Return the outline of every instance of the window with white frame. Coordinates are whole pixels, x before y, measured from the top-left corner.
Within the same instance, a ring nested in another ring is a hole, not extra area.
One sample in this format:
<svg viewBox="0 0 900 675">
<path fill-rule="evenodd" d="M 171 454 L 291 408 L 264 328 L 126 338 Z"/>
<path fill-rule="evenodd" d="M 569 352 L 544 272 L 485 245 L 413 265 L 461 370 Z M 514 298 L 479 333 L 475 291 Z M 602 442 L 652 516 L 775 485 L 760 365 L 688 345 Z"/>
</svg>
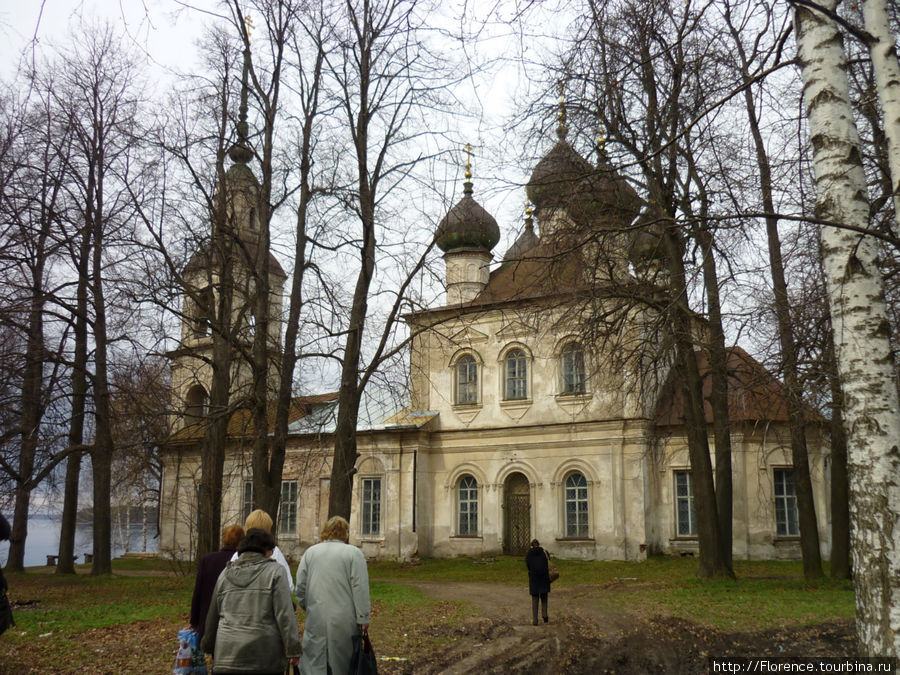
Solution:
<svg viewBox="0 0 900 675">
<path fill-rule="evenodd" d="M 243 519 L 245 522 L 249 515 L 255 508 L 255 497 L 253 483 L 252 481 L 244 481 L 242 507 Z"/>
<path fill-rule="evenodd" d="M 478 368 L 476 359 L 470 355 L 464 355 L 457 362 L 455 367 L 456 383 L 456 403 L 460 405 L 471 404 L 476 404 L 478 399 Z"/>
<path fill-rule="evenodd" d="M 693 491 L 692 473 L 688 470 L 678 470 L 674 472 L 675 492 L 675 507 L 676 537 L 692 537 L 697 536 L 697 525 Z"/>
<path fill-rule="evenodd" d="M 588 496 L 587 481 L 582 473 L 570 473 L 565 480 L 565 537 L 584 538 L 588 537 Z"/>
<path fill-rule="evenodd" d="M 295 479 L 291 481 L 282 481 L 281 488 L 281 497 L 279 509 L 278 524 L 278 535 L 297 535 L 297 505 L 298 483 Z"/>
<path fill-rule="evenodd" d="M 776 517 L 776 535 L 782 537 L 799 537 L 799 522 L 793 469 L 774 469 L 774 478 L 775 513 Z"/>
<path fill-rule="evenodd" d="M 584 351 L 580 344 L 574 343 L 569 343 L 563 349 L 561 355 L 562 385 L 562 393 L 567 394 L 581 394 L 586 392 L 586 380 Z"/>
<path fill-rule="evenodd" d="M 381 531 L 381 513 L 382 483 L 381 478 L 362 478 L 361 483 L 362 496 L 361 503 L 361 524 L 360 529 L 362 535 L 378 535 Z"/>
<path fill-rule="evenodd" d="M 459 480 L 458 487 L 458 529 L 457 534 L 461 536 L 474 536 L 478 534 L 478 487 L 476 479 L 470 475 L 466 475 Z"/>
<path fill-rule="evenodd" d="M 519 400 L 527 398 L 527 359 L 524 351 L 520 349 L 512 349 L 506 356 L 504 360 L 505 364 L 505 374 L 504 399 L 509 400 Z"/>
</svg>

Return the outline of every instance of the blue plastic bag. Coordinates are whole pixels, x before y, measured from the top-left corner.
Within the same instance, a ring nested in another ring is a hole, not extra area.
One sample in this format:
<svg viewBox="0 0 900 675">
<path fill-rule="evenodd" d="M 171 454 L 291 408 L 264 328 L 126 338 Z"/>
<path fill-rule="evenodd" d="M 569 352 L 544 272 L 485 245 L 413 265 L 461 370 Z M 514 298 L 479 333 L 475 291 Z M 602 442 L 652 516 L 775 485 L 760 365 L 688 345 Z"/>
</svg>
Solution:
<svg viewBox="0 0 900 675">
<path fill-rule="evenodd" d="M 189 628 L 178 631 L 179 648 L 176 654 L 173 675 L 207 675 L 208 672 L 204 655 L 199 646 L 199 637 L 196 631 Z"/>
</svg>

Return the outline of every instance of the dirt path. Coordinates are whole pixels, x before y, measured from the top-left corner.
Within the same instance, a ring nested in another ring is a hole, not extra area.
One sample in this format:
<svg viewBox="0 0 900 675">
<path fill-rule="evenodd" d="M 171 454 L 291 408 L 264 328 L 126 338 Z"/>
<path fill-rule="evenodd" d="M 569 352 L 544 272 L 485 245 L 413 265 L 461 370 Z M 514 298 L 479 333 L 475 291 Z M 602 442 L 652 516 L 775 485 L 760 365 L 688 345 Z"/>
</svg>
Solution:
<svg viewBox="0 0 900 675">
<path fill-rule="evenodd" d="M 776 629 L 751 633 L 725 633 L 674 617 L 648 614 L 637 608 L 603 609 L 590 597 L 597 592 L 577 587 L 554 589 L 549 598 L 550 623 L 532 626 L 531 603 L 526 586 L 469 583 L 405 582 L 440 600 L 466 601 L 478 608 L 480 616 L 468 620 L 445 635 L 445 648 L 419 662 L 396 665 L 388 670 L 392 673 L 446 673 L 451 675 L 474 673 L 642 673 L 706 673 L 710 656 L 742 656 L 779 655 L 844 657 L 854 655 L 853 628 L 851 621 L 800 629 Z"/>
</svg>

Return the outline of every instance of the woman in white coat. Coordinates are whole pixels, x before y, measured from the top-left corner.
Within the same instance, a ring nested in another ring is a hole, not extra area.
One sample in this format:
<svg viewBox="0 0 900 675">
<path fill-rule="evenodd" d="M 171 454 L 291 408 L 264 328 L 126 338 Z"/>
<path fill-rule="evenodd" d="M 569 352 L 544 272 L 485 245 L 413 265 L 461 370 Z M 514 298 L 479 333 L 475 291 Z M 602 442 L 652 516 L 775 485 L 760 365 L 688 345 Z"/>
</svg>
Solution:
<svg viewBox="0 0 900 675">
<path fill-rule="evenodd" d="M 349 524 L 343 517 L 335 516 L 328 520 L 322 530 L 319 543 L 312 546 L 304 553 L 297 571 L 296 592 L 300 607 L 307 613 L 303 637 L 300 671 L 307 675 L 324 675 L 329 671 L 336 675 L 348 672 L 352 651 L 352 638 L 368 630 L 370 619 L 370 602 L 368 576 L 365 557 L 359 548 L 349 545 Z"/>
</svg>

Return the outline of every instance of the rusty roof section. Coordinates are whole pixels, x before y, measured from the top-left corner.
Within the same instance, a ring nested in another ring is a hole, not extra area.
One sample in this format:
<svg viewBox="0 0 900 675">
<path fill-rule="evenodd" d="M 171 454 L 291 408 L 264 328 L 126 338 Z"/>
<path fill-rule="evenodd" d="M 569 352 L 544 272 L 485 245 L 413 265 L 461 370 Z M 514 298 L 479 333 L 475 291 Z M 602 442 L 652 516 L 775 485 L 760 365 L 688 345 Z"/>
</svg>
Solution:
<svg viewBox="0 0 900 675">
<path fill-rule="evenodd" d="M 785 386 L 761 364 L 738 346 L 727 349 L 729 417 L 731 422 L 748 422 L 765 421 L 788 422 L 788 395 Z M 684 398 L 681 380 L 673 374 L 665 385 L 657 405 L 655 420 L 658 426 L 678 426 L 685 424 L 684 409 Z M 703 383 L 704 412 L 707 424 L 713 424 L 713 413 L 709 401 L 712 385 L 711 371 L 707 356 L 702 352 L 697 352 L 696 357 Z M 804 404 L 804 418 L 809 423 L 825 423 L 825 418 L 811 406 Z"/>
<path fill-rule="evenodd" d="M 315 405 L 337 400 L 338 392 L 332 392 L 323 394 L 295 397 L 291 401 L 288 414 L 288 425 L 311 414 Z M 247 409 L 239 409 L 233 413 L 228 423 L 227 432 L 228 439 L 234 439 L 251 437 L 254 433 L 254 426 L 251 411 Z M 184 427 L 173 434 L 167 441 L 171 444 L 188 444 L 197 442 L 203 438 L 207 427 L 207 419 Z M 272 401 L 267 411 L 267 432 L 271 434 L 274 430 L 275 416 L 275 405 Z"/>
<path fill-rule="evenodd" d="M 494 303 L 515 300 L 530 300 L 577 291 L 586 287 L 583 272 L 583 264 L 575 246 L 565 251 L 558 241 L 554 240 L 553 245 L 541 239 L 537 244 L 526 251 L 519 258 L 506 261 L 499 267 L 491 272 L 488 282 L 483 290 L 468 305 L 474 307 L 489 305 Z"/>
</svg>

